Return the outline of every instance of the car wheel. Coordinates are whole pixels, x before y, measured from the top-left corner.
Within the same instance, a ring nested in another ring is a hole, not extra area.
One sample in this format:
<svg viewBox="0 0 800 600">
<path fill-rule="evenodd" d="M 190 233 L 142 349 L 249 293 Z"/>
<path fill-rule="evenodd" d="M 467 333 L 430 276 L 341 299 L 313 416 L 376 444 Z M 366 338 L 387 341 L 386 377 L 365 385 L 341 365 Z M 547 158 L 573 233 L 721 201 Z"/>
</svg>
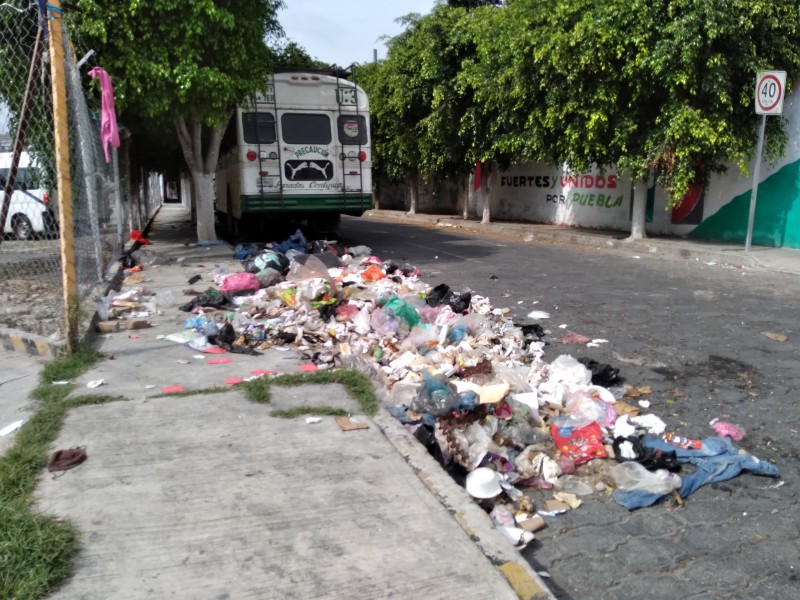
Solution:
<svg viewBox="0 0 800 600">
<path fill-rule="evenodd" d="M 21 215 L 14 217 L 12 226 L 15 238 L 22 241 L 31 239 L 33 236 L 33 228 L 29 219 L 24 215 Z"/>
</svg>

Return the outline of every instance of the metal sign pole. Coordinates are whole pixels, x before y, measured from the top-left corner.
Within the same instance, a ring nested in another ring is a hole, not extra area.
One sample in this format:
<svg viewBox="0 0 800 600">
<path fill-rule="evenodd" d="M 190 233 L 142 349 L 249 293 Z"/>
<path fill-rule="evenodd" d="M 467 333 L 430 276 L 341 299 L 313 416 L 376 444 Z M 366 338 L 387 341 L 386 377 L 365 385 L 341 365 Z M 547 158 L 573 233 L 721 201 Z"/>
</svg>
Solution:
<svg viewBox="0 0 800 600">
<path fill-rule="evenodd" d="M 745 247 L 745 251 L 749 252 L 751 248 L 752 234 L 753 230 L 756 204 L 760 172 L 760 168 L 767 115 L 763 113 L 759 129 L 758 140 L 756 154 L 756 160 L 754 168 L 754 174 L 753 187 L 751 195 L 749 215 L 746 239 Z"/>
<path fill-rule="evenodd" d="M 755 95 L 755 113 L 762 115 L 759 130 L 753 181 L 749 211 L 749 215 L 745 247 L 746 252 L 751 251 L 751 246 L 759 181 L 766 122 L 767 115 L 781 115 L 782 111 L 786 84 L 786 71 L 764 71 L 757 73 Z"/>
</svg>

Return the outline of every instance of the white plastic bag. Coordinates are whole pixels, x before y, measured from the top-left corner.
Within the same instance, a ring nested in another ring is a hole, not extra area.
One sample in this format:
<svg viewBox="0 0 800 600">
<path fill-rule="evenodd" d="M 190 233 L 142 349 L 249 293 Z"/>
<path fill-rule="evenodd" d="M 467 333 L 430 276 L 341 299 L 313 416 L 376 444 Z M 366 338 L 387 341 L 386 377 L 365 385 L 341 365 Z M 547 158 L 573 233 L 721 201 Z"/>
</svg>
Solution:
<svg viewBox="0 0 800 600">
<path fill-rule="evenodd" d="M 640 491 L 661 494 L 667 494 L 674 490 L 679 489 L 682 483 L 680 476 L 663 469 L 651 472 L 639 463 L 631 461 L 618 464 L 611 469 L 611 474 L 615 481 L 618 488 L 627 491 Z"/>
</svg>

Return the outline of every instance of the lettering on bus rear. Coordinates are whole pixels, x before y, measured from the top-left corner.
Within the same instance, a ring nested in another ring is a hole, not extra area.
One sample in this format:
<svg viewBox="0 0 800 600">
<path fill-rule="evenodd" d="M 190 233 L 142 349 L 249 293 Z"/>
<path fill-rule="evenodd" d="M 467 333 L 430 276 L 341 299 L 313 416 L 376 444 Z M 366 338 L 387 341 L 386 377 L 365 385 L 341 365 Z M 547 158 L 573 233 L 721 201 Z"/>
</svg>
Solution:
<svg viewBox="0 0 800 600">
<path fill-rule="evenodd" d="M 307 146 L 299 149 L 294 152 L 295 156 L 298 158 L 308 154 L 318 154 L 324 157 L 328 157 L 330 153 L 328 149 L 323 147 L 315 146 Z"/>
</svg>

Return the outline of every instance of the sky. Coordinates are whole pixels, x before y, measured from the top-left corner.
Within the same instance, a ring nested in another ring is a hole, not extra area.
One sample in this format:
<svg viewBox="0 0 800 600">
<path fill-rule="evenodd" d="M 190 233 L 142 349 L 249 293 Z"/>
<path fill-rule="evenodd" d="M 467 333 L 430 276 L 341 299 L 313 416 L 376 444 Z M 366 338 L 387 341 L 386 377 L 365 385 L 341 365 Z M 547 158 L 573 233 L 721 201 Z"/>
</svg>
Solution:
<svg viewBox="0 0 800 600">
<path fill-rule="evenodd" d="M 403 29 L 394 19 L 412 12 L 427 14 L 434 6 L 436 0 L 284 0 L 286 8 L 279 10 L 278 17 L 288 39 L 301 45 L 313 58 L 340 66 L 371 61 L 373 57 L 373 49 L 377 49 L 379 60 L 386 57 L 386 45 L 379 38 L 384 35 L 395 36 Z"/>
</svg>

